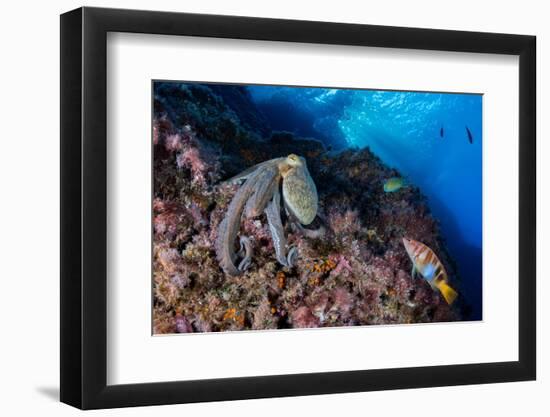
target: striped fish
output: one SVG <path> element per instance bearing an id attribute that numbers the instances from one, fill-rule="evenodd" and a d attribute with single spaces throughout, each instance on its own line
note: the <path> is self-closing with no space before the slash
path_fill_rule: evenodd
<path id="1" fill-rule="evenodd" d="M 456 291 L 448 285 L 448 277 L 445 269 L 443 265 L 432 249 L 420 242 L 411 239 L 403 238 L 403 243 L 409 257 L 413 264 L 411 275 L 414 279 L 417 272 L 425 279 L 429 282 L 432 288 L 439 290 L 448 304 L 452 304 L 458 295 Z"/>

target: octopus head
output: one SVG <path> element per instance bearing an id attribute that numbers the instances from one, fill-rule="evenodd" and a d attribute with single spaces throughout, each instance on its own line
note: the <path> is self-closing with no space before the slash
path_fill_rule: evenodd
<path id="1" fill-rule="evenodd" d="M 303 158 L 302 158 L 295 154 L 289 154 L 286 159 L 286 163 L 291 167 L 299 167 L 304 165 L 304 163 Z"/>

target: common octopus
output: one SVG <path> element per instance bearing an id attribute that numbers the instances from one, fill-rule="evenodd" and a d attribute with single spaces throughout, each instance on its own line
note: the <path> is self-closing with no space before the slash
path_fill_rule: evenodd
<path id="1" fill-rule="evenodd" d="M 241 184 L 229 206 L 226 214 L 219 226 L 216 244 L 217 259 L 224 272 L 230 275 L 238 275 L 250 267 L 252 256 L 252 247 L 250 239 L 244 235 L 239 238 L 240 248 L 237 254 L 235 250 L 236 239 L 239 232 L 242 216 L 249 218 L 258 217 L 263 211 L 266 216 L 274 247 L 277 261 L 285 267 L 292 267 L 297 255 L 297 247 L 289 247 L 287 252 L 287 244 L 281 217 L 281 182 L 283 203 L 289 218 L 295 225 L 304 230 L 301 225 L 310 225 L 317 215 L 318 205 L 318 196 L 316 187 L 308 171 L 305 159 L 294 154 L 290 154 L 286 157 L 277 158 L 262 162 L 246 170 L 227 182 Z"/>

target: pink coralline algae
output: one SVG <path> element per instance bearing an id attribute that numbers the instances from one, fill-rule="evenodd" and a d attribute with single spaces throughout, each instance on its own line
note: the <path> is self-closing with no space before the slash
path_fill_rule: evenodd
<path id="1" fill-rule="evenodd" d="M 351 266 L 344 256 L 340 255 L 338 257 L 337 255 L 335 262 L 336 262 L 336 266 L 332 272 L 331 273 L 332 276 L 339 276 L 346 273 L 352 273 L 353 271 L 352 267 Z"/>
<path id="2" fill-rule="evenodd" d="M 172 152 L 177 151 L 182 149 L 183 145 L 181 136 L 178 134 L 170 134 L 172 135 L 168 135 L 165 139 L 165 147 L 167 151 Z"/>
<path id="3" fill-rule="evenodd" d="M 177 333 L 192 333 L 193 331 L 192 327 L 188 320 L 184 317 L 180 315 L 177 314 L 175 317 L 175 325 Z"/>
<path id="4" fill-rule="evenodd" d="M 206 169 L 206 165 L 202 160 L 200 156 L 198 148 L 188 148 L 177 156 L 176 161 L 179 168 L 185 167 L 185 166 L 189 168 L 194 176 L 202 176 Z"/>
<path id="5" fill-rule="evenodd" d="M 294 327 L 299 328 L 314 328 L 320 326 L 320 322 L 318 318 L 314 316 L 311 310 L 307 306 L 303 306 L 297 308 L 292 314 L 291 320 Z"/>
<path id="6" fill-rule="evenodd" d="M 320 142 L 283 133 L 265 137 L 266 132 L 261 129 L 262 118 L 246 103 L 246 95 L 236 88 L 237 99 L 248 112 L 236 115 L 214 91 L 206 87 L 192 87 L 166 83 L 155 89 L 153 129 L 154 159 L 153 242 L 153 330 L 155 334 L 369 325 L 417 323 L 461 320 L 461 304 L 449 306 L 425 280 L 411 278 L 411 263 L 400 240 L 406 236 L 422 241 L 437 252 L 456 288 L 460 288 L 460 278 L 441 238 L 438 223 L 432 216 L 420 191 L 412 185 L 390 195 L 383 192 L 383 180 L 397 175 L 368 150 L 328 153 Z M 284 222 L 288 244 L 296 247 L 299 254 L 292 268 L 284 267 L 275 259 L 272 241 L 264 214 L 241 222 L 241 235 L 249 236 L 253 253 L 250 267 L 240 275 L 230 276 L 224 273 L 216 259 L 215 244 L 219 226 L 238 187 L 222 182 L 257 163 L 293 153 L 304 157 L 319 194 L 318 217 L 309 229 L 325 228 L 320 236 L 301 231 Z"/>

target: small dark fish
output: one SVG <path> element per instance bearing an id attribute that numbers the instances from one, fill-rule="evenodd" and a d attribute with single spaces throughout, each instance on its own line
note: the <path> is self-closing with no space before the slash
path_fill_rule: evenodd
<path id="1" fill-rule="evenodd" d="M 469 128 L 466 125 L 466 130 L 468 138 L 470 144 L 473 144 L 473 136 Z"/>
<path id="2" fill-rule="evenodd" d="M 443 138 L 444 136 L 444 129 L 442 126 L 440 129 L 440 137 Z"/>

